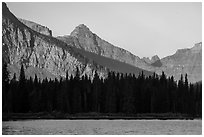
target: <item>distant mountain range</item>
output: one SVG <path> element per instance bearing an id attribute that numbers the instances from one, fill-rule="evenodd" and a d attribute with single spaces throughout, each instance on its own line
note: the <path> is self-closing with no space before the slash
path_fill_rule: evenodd
<path id="1" fill-rule="evenodd" d="M 34 77 L 35 73 L 41 78 L 54 78 L 65 77 L 66 72 L 68 71 L 69 75 L 75 75 L 76 67 L 78 67 L 82 76 L 86 74 L 92 78 L 96 71 L 98 72 L 101 77 L 106 77 L 109 71 L 114 71 L 124 73 L 134 73 L 136 76 L 143 71 L 146 76 L 153 74 L 155 72 L 160 75 L 163 70 L 167 76 L 174 76 L 177 81 L 179 79 L 181 74 L 187 73 L 190 82 L 197 82 L 202 80 L 202 43 L 195 44 L 194 48 L 178 50 L 174 55 L 172 55 L 161 59 L 156 55 L 151 58 L 141 58 L 124 49 L 117 47 L 102 39 L 90 30 L 86 25 L 82 24 L 78 26 L 72 31 L 70 35 L 60 36 L 56 38 L 52 36 L 52 31 L 46 27 L 36 23 L 15 17 L 9 10 L 6 4 L 2 3 L 2 42 L 3 49 L 2 53 L 3 61 L 7 62 L 11 73 L 11 78 L 13 73 L 19 74 L 21 64 L 23 64 L 26 70 L 26 77 Z"/>

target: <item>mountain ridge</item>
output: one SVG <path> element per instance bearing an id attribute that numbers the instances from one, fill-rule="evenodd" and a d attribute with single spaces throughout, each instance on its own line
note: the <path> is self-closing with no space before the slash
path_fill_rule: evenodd
<path id="1" fill-rule="evenodd" d="M 73 37 L 78 39 L 79 43 L 76 44 L 74 44 L 78 46 L 77 47 L 93 53 L 120 61 L 134 66 L 143 69 L 150 71 L 152 71 L 151 66 L 137 56 L 136 56 L 130 52 L 122 48 L 118 47 L 117 47 L 106 41 L 102 39 L 94 33 L 86 26 L 84 25 L 85 24 L 77 26 L 70 34 L 68 39 L 67 35 L 58 37 L 57 38 L 64 41 L 65 42 L 69 41 L 70 38 Z M 81 45 L 79 46 L 78 44 L 79 44 Z M 84 27 L 81 27 L 82 26 Z"/>
<path id="2" fill-rule="evenodd" d="M 115 46 L 99 37 L 89 29 L 86 25 L 82 24 L 78 25 L 69 35 L 54 37 L 48 33 L 48 35 L 37 30 L 33 30 L 32 27 L 35 23 L 30 26 L 30 24 L 25 25 L 16 18 L 9 10 L 7 6 L 3 2 L 2 7 L 2 31 L 3 53 L 2 55 L 4 60 L 8 60 L 17 63 L 10 67 L 16 72 L 19 72 L 19 68 L 22 63 L 28 66 L 33 67 L 32 72 L 38 73 L 36 68 L 40 68 L 39 73 L 47 73 L 54 74 L 53 78 L 58 75 L 61 76 L 65 76 L 66 71 L 71 67 L 69 74 L 74 74 L 75 67 L 79 65 L 81 73 L 85 74 L 87 70 L 90 76 L 93 76 L 95 71 L 99 70 L 101 76 L 111 70 L 113 71 L 125 73 L 133 73 L 138 74 L 143 70 L 147 75 L 151 75 L 154 72 L 161 74 L 163 70 L 167 76 L 174 76 L 176 80 L 180 80 L 180 75 L 187 73 L 189 77 L 189 82 L 196 82 L 202 80 L 202 42 L 196 44 L 192 48 L 180 49 L 176 51 L 176 53 L 161 59 L 156 55 L 151 58 L 141 58 L 124 49 Z M 53 53 L 49 53 L 49 57 L 46 50 L 52 51 L 50 50 L 53 49 Z M 45 65 L 48 61 L 49 58 L 53 63 Z M 72 60 L 70 64 L 64 57 Z M 17 58 L 13 54 L 15 54 L 19 54 Z M 9 58 L 10 51 L 12 51 L 11 55 Z M 54 61 L 56 58 L 59 62 Z M 72 63 L 73 60 L 75 60 L 73 65 Z M 40 58 L 42 54 L 44 57 Z M 60 69 L 59 72 L 56 68 Z M 45 28 L 49 31 L 49 28 Z M 28 53 L 24 52 L 28 50 Z"/>
<path id="3" fill-rule="evenodd" d="M 87 75 L 93 77 L 96 71 L 98 72 L 100 77 L 105 77 L 108 71 L 114 71 L 114 66 L 109 65 L 109 68 L 106 67 L 99 64 L 89 57 L 85 55 L 89 53 L 80 51 L 70 44 L 68 44 L 49 35 L 42 34 L 32 29 L 21 22 L 11 13 L 5 4 L 3 4 L 2 21 L 2 36 L 3 52 L 2 56 L 4 61 L 8 61 L 10 70 L 11 72 L 19 74 L 20 66 L 23 64 L 25 68 L 27 76 L 28 77 L 32 75 L 33 78 L 35 74 L 41 74 L 43 78 L 50 77 L 45 74 L 51 74 L 55 77 L 65 77 L 67 70 L 69 75 L 74 75 L 76 71 L 76 67 L 78 67 L 81 75 Z M 150 74 L 150 72 L 131 66 L 127 64 L 122 64 L 128 68 L 135 69 L 133 73 L 138 74 L 142 71 Z M 120 65 L 120 62 L 113 61 L 115 65 Z M 121 71 L 119 68 L 118 70 L 120 73 Z"/>
<path id="4" fill-rule="evenodd" d="M 56 76 L 65 76 L 66 70 L 65 69 L 70 68 L 69 71 L 75 72 L 75 67 L 78 66 L 80 70 L 85 69 L 89 72 L 90 66 L 95 67 L 88 64 L 84 65 L 83 62 L 79 61 L 75 57 L 81 57 L 81 61 L 85 59 L 75 52 L 74 53 L 72 48 L 65 43 L 55 38 L 36 32 L 22 23 L 10 12 L 5 3 L 3 3 L 2 22 L 3 22 L 2 26 L 2 30 L 3 54 L 2 54 L 4 61 L 6 57 L 8 59 L 8 63 L 12 65 L 16 65 L 18 69 L 17 72 L 19 72 L 21 64 L 25 65 L 27 71 L 29 67 L 39 68 L 43 68 L 49 72 Z M 57 61 L 64 61 L 68 64 L 61 64 Z M 59 67 L 63 67 L 64 70 L 58 70 Z M 94 75 L 92 71 L 90 75 Z M 44 57 L 40 58 L 42 54 Z M 26 74 L 32 73 L 31 71 Z M 6 52 L 6 54 L 3 53 Z M 48 64 L 51 63 L 51 65 Z"/>
<path id="5" fill-rule="evenodd" d="M 152 56 L 152 58 L 151 59 L 147 58 L 144 57 L 140 59 L 139 57 L 134 55 L 130 52 L 126 50 L 119 47 L 117 47 L 102 39 L 94 33 L 89 28 L 83 24 L 78 26 L 77 26 L 69 35 L 57 37 L 59 39 L 67 43 L 73 42 L 75 47 L 103 56 L 116 60 L 127 63 L 134 66 L 138 67 L 142 69 L 150 71 L 155 72 L 160 75 L 163 71 L 165 72 L 167 76 L 175 76 L 175 79 L 178 80 L 180 79 L 180 75 L 185 73 L 189 74 L 189 78 L 190 82 L 195 82 L 201 80 L 201 79 L 198 75 L 202 73 L 200 70 L 202 67 L 201 65 L 197 65 L 192 62 L 187 62 L 190 64 L 189 65 L 185 67 L 199 67 L 199 71 L 198 72 L 194 71 L 193 73 L 188 69 L 187 69 L 180 71 L 175 70 L 177 69 L 181 69 L 180 67 L 176 67 L 178 64 L 176 60 L 173 60 L 173 64 L 170 59 L 169 62 L 172 65 L 167 65 L 169 61 L 165 62 L 165 57 L 161 59 L 156 55 Z M 197 46 L 192 47 L 191 53 L 196 55 L 194 56 L 200 56 L 198 55 L 202 48 L 202 43 L 196 44 Z M 170 57 L 179 56 L 183 56 L 186 51 L 190 50 L 191 49 L 178 49 L 175 54 L 171 55 L 170 56 Z M 194 74 L 198 76 L 194 77 Z M 179 60 L 179 57 L 176 59 Z M 77 41 L 76 43 L 76 39 L 78 39 Z M 182 60 L 180 63 L 182 64 Z M 202 61 L 198 61 L 198 63 L 200 62 Z M 174 66 L 175 68 L 171 68 Z M 75 41 L 72 40 L 75 39 Z M 184 57 L 183 60 L 185 60 Z M 200 58 L 202 57 L 197 57 Z"/>
<path id="6" fill-rule="evenodd" d="M 18 20 L 33 30 L 35 30 L 35 31 L 45 35 L 52 36 L 52 31 L 48 28 L 49 27 L 43 26 L 32 21 L 27 20 L 19 18 L 18 19 Z"/>

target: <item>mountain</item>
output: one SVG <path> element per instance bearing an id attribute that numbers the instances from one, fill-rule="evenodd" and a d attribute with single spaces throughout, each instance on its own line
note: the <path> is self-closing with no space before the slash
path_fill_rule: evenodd
<path id="1" fill-rule="evenodd" d="M 178 49 L 175 54 L 165 57 L 161 59 L 156 55 L 151 58 L 151 60 L 147 57 L 143 57 L 142 59 L 147 63 L 153 66 L 154 67 L 154 71 L 158 74 L 161 74 L 163 70 L 167 76 L 174 76 L 175 80 L 179 80 L 181 76 L 181 74 L 185 75 L 186 73 L 188 76 L 188 81 L 194 83 L 202 80 L 202 42 L 199 43 L 196 43 L 192 48 Z"/>
<path id="2" fill-rule="evenodd" d="M 75 47 L 84 51 L 92 52 L 92 53 L 115 60 L 126 63 L 145 70 L 155 72 L 160 75 L 163 70 L 167 76 L 174 76 L 175 80 L 179 80 L 181 74 L 185 75 L 186 72 L 188 74 L 189 82 L 196 82 L 202 80 L 201 76 L 202 70 L 201 72 L 202 66 L 202 43 L 198 44 L 191 49 L 182 49 L 177 51 L 174 55 L 165 57 L 165 58 L 160 59 L 157 55 L 153 56 L 151 59 L 147 58 L 143 58 L 141 59 L 137 56 L 134 55 L 128 51 L 125 50 L 121 48 L 117 47 L 102 39 L 90 30 L 86 25 L 82 24 L 78 26 L 70 33 L 72 34 L 68 35 L 57 37 L 58 39 L 63 41 L 68 44 L 71 44 Z M 192 61 L 189 60 L 194 60 Z"/>
<path id="3" fill-rule="evenodd" d="M 202 42 L 195 44 L 194 47 L 190 48 L 176 50 L 178 51 L 174 54 L 173 55 L 162 58 L 161 60 L 162 66 L 156 71 L 162 70 L 169 76 L 173 75 L 174 76 L 176 80 L 180 79 L 181 74 L 185 75 L 187 72 L 188 76 L 188 80 L 191 82 L 197 82 L 202 80 Z"/>
<path id="4" fill-rule="evenodd" d="M 38 24 L 34 22 L 19 18 L 17 19 L 27 26 L 35 31 L 45 35 L 52 36 L 52 31 L 48 28 L 39 24 Z"/>
<path id="5" fill-rule="evenodd" d="M 162 65 L 161 61 L 159 60 L 156 61 L 150 64 L 153 66 L 156 67 L 161 67 Z"/>
<path id="6" fill-rule="evenodd" d="M 150 61 L 149 57 L 143 57 L 142 60 L 143 60 L 147 63 L 155 67 L 161 67 L 162 65 L 160 59 L 157 55 L 156 55 L 152 57 Z"/>
<path id="7" fill-rule="evenodd" d="M 151 63 L 155 63 L 157 61 L 161 59 L 156 55 L 151 58 Z"/>
<path id="8" fill-rule="evenodd" d="M 189 82 L 196 82 L 202 80 L 201 74 L 202 72 L 202 43 L 197 44 L 191 49 L 184 49 L 178 50 L 175 54 L 161 59 L 156 55 L 154 56 L 150 59 L 145 57 L 141 59 L 137 56 L 134 55 L 128 51 L 125 50 L 121 48 L 117 47 L 102 39 L 90 30 L 86 25 L 82 24 L 78 26 L 70 33 L 72 34 L 68 35 L 57 37 L 58 39 L 63 41 L 68 44 L 71 44 L 75 47 L 84 51 L 92 52 L 93 53 L 97 55 L 103 56 L 111 59 L 126 63 L 145 70 L 155 72 L 160 75 L 163 70 L 167 76 L 174 76 L 175 80 L 179 80 L 180 79 L 180 75 L 183 74 L 183 76 L 186 72 L 188 74 Z"/>
<path id="9" fill-rule="evenodd" d="M 75 52 L 70 46 L 63 42 L 55 38 L 37 32 L 28 27 L 21 22 L 10 12 L 5 3 L 3 3 L 2 6 L 2 56 L 3 60 L 9 64 L 9 68 L 12 74 L 13 73 L 19 74 L 21 64 L 23 64 L 25 68 L 27 77 L 32 76 L 33 78 L 36 73 L 41 79 L 46 77 L 51 78 L 57 78 L 61 76 L 65 76 L 67 70 L 69 74 L 74 74 L 77 66 L 79 69 L 81 74 L 85 73 L 90 76 L 94 75 L 95 69 L 101 74 L 106 71 L 106 68 L 97 64 L 95 64 L 83 56 L 79 53 Z"/>
<path id="10" fill-rule="evenodd" d="M 81 49 L 85 51 L 91 52 L 96 54 L 102 56 L 112 59 L 129 64 L 136 67 L 146 70 L 151 71 L 153 71 L 152 66 L 147 63 L 143 60 L 139 58 L 140 57 L 134 55 L 130 52 L 121 48 L 117 47 L 102 39 L 90 30 L 86 25 L 82 24 L 81 24 L 75 28 L 71 33 L 70 35 L 61 36 L 57 37 L 58 39 L 63 41 L 68 44 L 69 44 L 72 42 L 74 42 L 74 46 Z"/>
<path id="11" fill-rule="evenodd" d="M 151 61 L 149 57 L 143 57 L 142 60 L 149 64 L 151 64 Z"/>
<path id="12" fill-rule="evenodd" d="M 144 71 L 144 74 L 149 75 L 153 72 L 146 71 L 125 63 L 101 56 L 95 54 L 75 47 L 75 45 L 72 45 L 77 43 L 78 39 L 73 38 L 70 43 L 66 43 L 61 40 L 55 38 L 51 36 L 50 31 L 42 26 L 32 22 L 23 20 L 19 21 L 9 10 L 6 4 L 2 2 L 2 55 L 3 61 L 7 62 L 11 73 L 11 78 L 13 73 L 19 74 L 21 64 L 23 64 L 25 68 L 27 78 L 31 76 L 33 77 L 36 73 L 41 79 L 46 77 L 51 78 L 55 78 L 64 77 L 67 71 L 69 75 L 73 74 L 74 75 L 76 71 L 76 67 L 78 67 L 81 75 L 86 74 L 92 78 L 96 71 L 98 72 L 100 76 L 105 77 L 108 71 L 116 71 L 126 73 L 133 73 L 138 74 Z M 43 28 L 45 29 L 38 29 Z"/>
<path id="13" fill-rule="evenodd" d="M 162 65 L 162 64 L 159 57 L 156 55 L 152 57 L 151 60 L 150 64 L 155 67 L 161 67 Z"/>
<path id="14" fill-rule="evenodd" d="M 52 33 L 50 29 L 42 25 L 22 19 L 17 18 L 10 12 L 5 3 L 3 3 L 2 10 L 2 47 L 3 52 L 2 54 L 3 60 L 9 64 L 9 68 L 12 74 L 15 73 L 19 74 L 19 70 L 22 63 L 26 68 L 26 74 L 28 77 L 36 74 L 42 78 L 48 77 L 49 78 L 64 77 L 66 72 L 74 75 L 77 67 L 79 67 L 81 75 L 86 74 L 90 76 L 94 75 L 95 71 L 99 72 L 100 76 L 106 76 L 108 71 L 113 71 L 125 73 L 133 73 L 137 75 L 143 71 L 145 75 L 150 75 L 154 72 L 160 75 L 164 71 L 167 76 L 174 76 L 175 80 L 179 80 L 181 74 L 187 73 L 188 75 L 189 82 L 197 82 L 202 80 L 202 43 L 197 43 L 194 47 L 187 49 L 180 49 L 174 54 L 161 59 L 156 55 L 151 58 L 144 58 L 140 59 L 139 57 L 124 49 L 115 46 L 104 40 L 91 31 L 86 25 L 82 24 L 78 26 L 68 35 L 56 37 L 52 37 Z"/>

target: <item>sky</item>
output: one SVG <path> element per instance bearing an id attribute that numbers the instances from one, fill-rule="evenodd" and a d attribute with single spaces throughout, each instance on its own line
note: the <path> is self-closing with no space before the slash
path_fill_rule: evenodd
<path id="1" fill-rule="evenodd" d="M 177 49 L 190 48 L 194 46 L 194 44 L 202 41 L 202 2 L 197 2 L 192 3 L 190 2 L 163 2 L 165 3 L 157 2 L 152 3 L 148 2 L 128 2 L 130 3 L 120 2 L 106 3 L 104 2 L 100 3 L 98 2 L 94 3 L 88 2 L 84 3 L 80 2 L 75 3 L 67 2 L 56 2 L 44 3 L 40 2 L 36 3 L 32 2 L 25 3 L 21 2 L 7 2 L 7 6 L 14 15 L 21 18 L 35 22 L 47 27 L 52 30 L 54 36 L 69 35 L 74 29 L 74 28 L 80 24 L 84 24 L 93 32 L 103 39 L 116 46 L 127 50 L 140 57 L 152 57 L 153 55 L 157 55 L 161 58 L 175 53 Z"/>

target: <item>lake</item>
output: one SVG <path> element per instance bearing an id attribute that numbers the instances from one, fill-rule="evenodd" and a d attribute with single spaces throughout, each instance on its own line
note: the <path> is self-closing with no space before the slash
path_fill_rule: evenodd
<path id="1" fill-rule="evenodd" d="M 59 134 L 57 135 L 63 134 L 67 134 L 76 135 L 74 134 L 85 135 L 91 134 L 98 135 L 115 135 L 120 134 L 127 135 L 125 134 L 140 135 L 145 135 L 160 134 L 164 135 L 169 134 L 180 134 L 187 135 L 185 134 L 202 135 L 202 120 L 21 120 L 17 121 L 2 121 L 2 135 L 11 134 L 32 134 L 36 135 L 36 134 L 40 135 Z"/>

